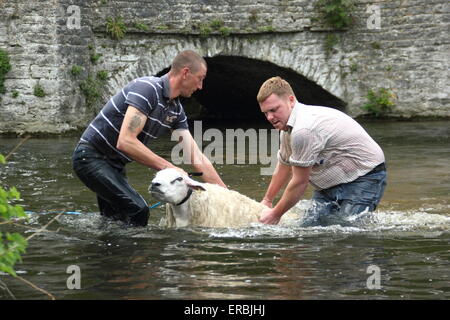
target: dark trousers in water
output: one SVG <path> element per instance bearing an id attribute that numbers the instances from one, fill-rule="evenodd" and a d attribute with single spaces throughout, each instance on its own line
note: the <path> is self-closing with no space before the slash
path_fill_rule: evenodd
<path id="1" fill-rule="evenodd" d="M 357 215 L 366 212 L 370 212 L 375 210 L 383 195 L 386 185 L 386 168 L 384 163 L 375 168 L 370 172 L 362 176 L 351 182 L 335 186 L 328 189 L 314 191 L 313 195 L 311 208 L 306 211 L 301 226 L 326 226 L 335 224 L 344 225 L 351 225 L 350 221 Z"/>
<path id="2" fill-rule="evenodd" d="M 72 159 L 73 169 L 81 181 L 91 190 L 96 193 L 99 207 L 101 215 L 117 220 L 122 221 L 129 225 L 136 226 L 147 226 L 149 215 L 149 208 L 146 202 L 141 195 L 134 190 L 128 183 L 125 172 L 125 168 L 119 169 L 112 166 L 104 155 L 99 152 L 91 145 L 87 143 L 81 143 L 75 148 Z"/>

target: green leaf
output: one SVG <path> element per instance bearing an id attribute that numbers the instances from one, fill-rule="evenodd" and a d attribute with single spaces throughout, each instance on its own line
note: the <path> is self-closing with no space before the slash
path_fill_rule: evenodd
<path id="1" fill-rule="evenodd" d="M 16 274 L 14 270 L 11 266 L 4 264 L 0 262 L 0 271 L 2 271 L 8 273 L 13 276 L 14 276 L 15 278 Z"/>
<path id="2" fill-rule="evenodd" d="M 0 270 L 8 273 L 14 276 L 16 275 L 13 268 L 16 263 L 21 261 L 21 253 L 25 253 L 25 249 L 28 244 L 27 240 L 21 235 L 17 233 L 7 233 L 3 236 L 0 232 Z"/>
<path id="3" fill-rule="evenodd" d="M 19 205 L 15 205 L 14 207 L 15 211 L 15 216 L 19 218 L 28 218 L 28 216 L 25 212 L 23 208 Z"/>
<path id="4" fill-rule="evenodd" d="M 13 188 L 10 188 L 9 193 L 10 199 L 13 198 L 17 200 L 20 199 L 20 191 L 19 193 L 15 187 L 11 187 Z"/>
<path id="5" fill-rule="evenodd" d="M 0 271 L 5 272 L 13 276 L 17 276 L 14 270 L 14 266 L 16 263 L 21 261 L 21 254 L 25 253 L 28 242 L 23 236 L 18 233 L 0 233 Z M 0 186 L 0 220 L 3 224 L 12 222 L 11 218 L 28 218 L 28 216 L 20 205 L 11 204 L 10 202 L 16 200 L 20 200 L 20 192 L 15 187 L 11 187 L 8 191 Z M 0 164 L 5 164 L 6 160 L 4 156 L 0 154 Z"/>

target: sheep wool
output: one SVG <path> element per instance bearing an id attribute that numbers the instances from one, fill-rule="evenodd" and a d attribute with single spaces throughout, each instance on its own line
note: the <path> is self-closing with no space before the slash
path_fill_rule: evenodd
<path id="1" fill-rule="evenodd" d="M 206 183 L 202 184 L 206 191 L 194 190 L 188 202 L 189 206 L 190 220 L 189 226 L 214 227 L 244 227 L 248 226 L 252 223 L 258 222 L 259 216 L 263 209 L 268 207 L 236 191 L 227 189 L 213 184 Z M 166 206 L 166 217 L 161 220 L 160 226 L 172 227 L 176 227 L 176 220 L 173 213 L 173 205 L 168 203 Z M 290 214 L 287 212 L 282 218 Z"/>

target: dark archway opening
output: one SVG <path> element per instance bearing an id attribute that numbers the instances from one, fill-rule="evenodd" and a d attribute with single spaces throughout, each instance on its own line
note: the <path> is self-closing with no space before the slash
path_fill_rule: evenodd
<path id="1" fill-rule="evenodd" d="M 290 83 L 299 101 L 306 104 L 318 105 L 331 107 L 341 110 L 345 110 L 345 103 L 312 81 L 290 69 L 281 67 L 269 62 L 236 56 L 216 56 L 211 58 L 205 58 L 208 65 L 208 72 L 202 90 L 195 92 L 191 98 L 182 101 L 190 120 L 199 119 L 210 121 L 216 120 L 240 123 L 244 121 L 248 123 L 266 123 L 267 121 L 262 113 L 256 100 L 256 96 L 261 85 L 264 81 L 273 76 L 280 76 Z M 157 75 L 161 75 L 169 71 L 168 67 Z"/>

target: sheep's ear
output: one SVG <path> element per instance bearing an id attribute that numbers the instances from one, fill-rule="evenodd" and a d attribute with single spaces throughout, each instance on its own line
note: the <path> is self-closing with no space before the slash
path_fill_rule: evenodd
<path id="1" fill-rule="evenodd" d="M 184 179 L 188 187 L 195 190 L 201 190 L 205 191 L 206 189 L 204 188 L 202 183 L 194 180 L 188 177 L 184 177 Z"/>

